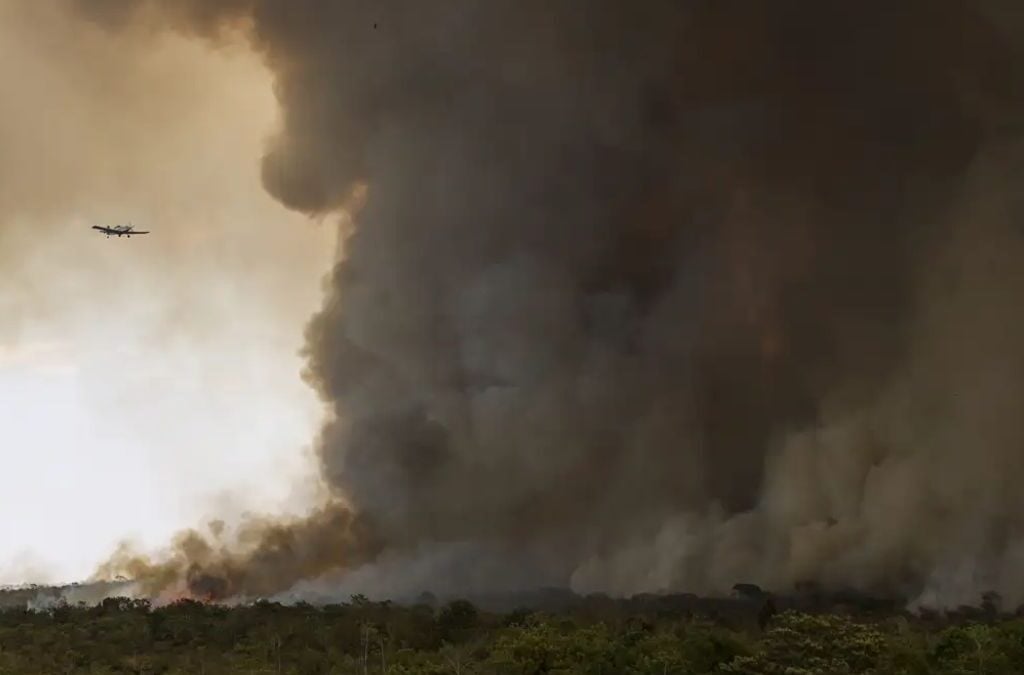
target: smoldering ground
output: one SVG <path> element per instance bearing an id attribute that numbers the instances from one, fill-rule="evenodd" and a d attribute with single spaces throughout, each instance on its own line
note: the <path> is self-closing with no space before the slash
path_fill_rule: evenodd
<path id="1" fill-rule="evenodd" d="M 1022 31 L 1010 5 L 939 0 L 892 2 L 510 1 L 449 3 L 237 0 L 230 2 L 76 1 L 76 11 L 117 31 L 164 24 L 210 40 L 241 31 L 272 71 L 284 122 L 262 162 L 263 184 L 282 204 L 312 214 L 335 212 L 364 182 L 369 191 L 307 332 L 307 379 L 334 411 L 317 441 L 323 479 L 366 525 L 368 547 L 329 544 L 333 559 L 306 569 L 284 556 L 261 568 L 259 592 L 343 588 L 362 578 L 384 593 L 410 577 L 427 584 L 452 575 L 438 559 L 517 561 L 523 580 L 562 580 L 583 591 L 722 590 L 742 579 L 781 589 L 802 581 L 920 595 L 931 603 L 959 602 L 992 587 L 1019 604 L 1024 588 L 1011 571 L 1024 550 L 1017 485 L 1024 460 L 1021 415 L 1024 326 L 1016 305 L 1024 287 L 1024 243 L 1013 185 L 1020 169 Z M 227 552 L 173 567 L 217 575 L 226 560 L 243 571 L 250 559 Z M 480 563 L 478 585 L 502 584 L 510 565 Z M 293 526 L 332 542 L 337 522 L 314 520 Z"/>

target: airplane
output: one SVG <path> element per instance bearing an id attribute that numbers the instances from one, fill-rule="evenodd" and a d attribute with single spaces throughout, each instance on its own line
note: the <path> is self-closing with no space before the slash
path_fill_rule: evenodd
<path id="1" fill-rule="evenodd" d="M 108 238 L 112 235 L 120 237 L 123 236 L 131 237 L 133 235 L 149 234 L 149 231 L 140 231 L 134 230 L 130 222 L 128 225 L 116 225 L 111 227 L 101 226 L 90 226 L 94 229 L 104 233 Z"/>

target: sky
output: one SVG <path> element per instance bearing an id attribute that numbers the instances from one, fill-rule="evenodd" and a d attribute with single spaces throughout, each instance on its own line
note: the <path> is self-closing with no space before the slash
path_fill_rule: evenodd
<path id="1" fill-rule="evenodd" d="M 263 191 L 258 162 L 279 115 L 269 72 L 242 43 L 215 46 L 167 32 L 155 35 L 117 34 L 83 22 L 49 2 L 0 1 L 0 218 L 0 543 L 0 584 L 84 579 L 126 537 L 149 549 L 166 543 L 174 531 L 200 523 L 212 513 L 229 520 L 245 511 L 280 513 L 303 509 L 311 500 L 311 444 L 323 414 L 316 395 L 301 379 L 303 328 L 321 299 L 321 283 L 334 257 L 334 228 L 288 210 Z M 89 226 L 130 222 L 151 235 L 107 240 Z"/>

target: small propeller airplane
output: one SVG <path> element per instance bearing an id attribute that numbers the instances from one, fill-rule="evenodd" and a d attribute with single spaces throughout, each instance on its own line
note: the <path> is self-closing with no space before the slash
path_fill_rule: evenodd
<path id="1" fill-rule="evenodd" d="M 150 231 L 142 231 L 134 230 L 130 222 L 128 225 L 117 225 L 109 227 L 103 226 L 90 226 L 94 229 L 104 233 L 108 238 L 113 235 L 118 237 L 125 236 L 130 237 L 133 235 L 139 235 L 148 234 Z"/>

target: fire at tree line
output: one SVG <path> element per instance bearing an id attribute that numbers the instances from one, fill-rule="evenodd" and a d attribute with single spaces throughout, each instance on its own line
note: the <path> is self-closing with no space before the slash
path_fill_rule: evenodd
<path id="1" fill-rule="evenodd" d="M 65 588 L 24 587 L 0 590 L 0 673 L 373 673 L 658 674 L 735 673 L 756 674 L 939 673 L 1024 673 L 1024 612 L 1003 610 L 998 594 L 986 593 L 978 605 L 945 612 L 907 611 L 905 600 L 856 593 L 827 593 L 808 585 L 795 594 L 775 596 L 749 584 L 736 584 L 732 598 L 706 598 L 689 594 L 636 596 L 616 600 L 600 593 L 583 596 L 557 589 L 441 602 L 429 592 L 410 603 L 376 602 L 356 594 L 346 603 L 319 606 L 261 601 L 233 606 L 183 599 L 154 607 L 148 600 L 109 597 L 96 604 L 67 602 Z"/>

